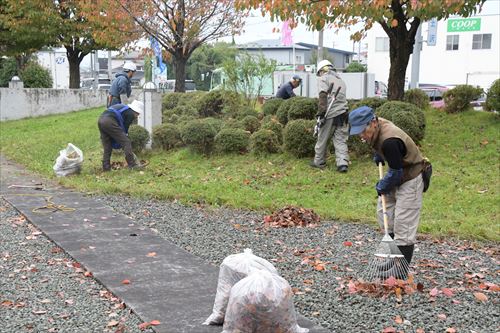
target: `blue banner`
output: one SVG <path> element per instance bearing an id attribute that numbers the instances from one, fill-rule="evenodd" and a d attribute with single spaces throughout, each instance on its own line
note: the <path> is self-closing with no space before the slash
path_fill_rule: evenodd
<path id="1" fill-rule="evenodd" d="M 157 58 L 158 68 L 159 66 L 160 72 L 161 73 L 162 73 L 166 70 L 166 66 L 163 62 L 162 59 L 162 55 L 161 48 L 157 40 L 153 37 L 150 38 L 151 46 L 152 48 L 154 53 Z"/>

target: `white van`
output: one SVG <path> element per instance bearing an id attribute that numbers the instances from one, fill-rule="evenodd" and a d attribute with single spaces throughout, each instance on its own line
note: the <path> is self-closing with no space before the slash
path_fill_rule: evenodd
<path id="1" fill-rule="evenodd" d="M 158 88 L 164 92 L 174 92 L 175 90 L 175 80 L 168 80 L 164 83 L 160 83 Z M 185 91 L 188 92 L 192 92 L 196 91 L 196 86 L 194 81 L 192 80 L 185 80 Z"/>

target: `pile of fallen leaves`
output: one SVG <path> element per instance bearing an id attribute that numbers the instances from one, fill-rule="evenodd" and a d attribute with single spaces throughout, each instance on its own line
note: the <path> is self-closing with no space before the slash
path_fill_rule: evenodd
<path id="1" fill-rule="evenodd" d="M 300 207 L 287 206 L 277 211 L 276 211 L 270 215 L 265 216 L 263 222 L 266 227 L 280 228 L 295 227 L 316 227 L 320 221 L 320 217 L 313 210 Z"/>
<path id="2" fill-rule="evenodd" d="M 398 302 L 402 302 L 402 294 L 411 295 L 417 291 L 421 292 L 425 289 L 422 283 L 415 283 L 414 280 L 413 275 L 409 274 L 408 280 L 400 280 L 393 277 L 390 277 L 381 283 L 373 283 L 360 280 L 354 281 L 355 280 L 350 280 L 347 285 L 349 293 L 357 293 L 380 297 L 386 297 L 392 294 L 394 294 Z"/>
<path id="3" fill-rule="evenodd" d="M 114 170 L 126 169 L 128 168 L 128 164 L 124 161 L 112 161 L 111 164 L 111 168 Z M 145 160 L 141 160 L 140 159 L 139 164 L 143 166 L 147 166 L 149 163 L 149 162 Z"/>

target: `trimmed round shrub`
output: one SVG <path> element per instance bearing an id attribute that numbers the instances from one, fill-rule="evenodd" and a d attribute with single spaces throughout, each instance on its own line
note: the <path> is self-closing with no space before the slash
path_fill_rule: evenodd
<path id="1" fill-rule="evenodd" d="M 496 79 L 493 83 L 489 89 L 487 95 L 486 101 L 485 103 L 486 109 L 491 111 L 495 110 L 500 112 L 500 79 Z"/>
<path id="2" fill-rule="evenodd" d="M 359 136 L 357 135 L 353 135 L 355 136 L 349 136 L 347 143 L 349 151 L 349 153 L 355 155 L 359 157 L 368 156 L 366 157 L 371 158 L 373 154 L 371 146 L 367 143 L 366 142 L 362 142 Z"/>
<path id="3" fill-rule="evenodd" d="M 261 129 L 271 130 L 276 134 L 278 141 L 280 145 L 283 143 L 283 130 L 284 126 L 275 118 L 270 118 L 272 119 L 264 119 L 262 124 Z"/>
<path id="4" fill-rule="evenodd" d="M 203 154 L 208 154 L 212 151 L 215 137 L 217 133 L 214 127 L 210 122 L 205 119 L 196 119 L 188 122 L 182 126 L 180 130 L 182 139 L 185 144 L 195 151 L 199 152 Z"/>
<path id="5" fill-rule="evenodd" d="M 152 133 L 153 139 L 153 146 L 160 148 L 164 150 L 169 150 L 182 145 L 182 141 L 179 129 L 175 125 L 168 123 L 164 123 L 154 128 Z"/>
<path id="6" fill-rule="evenodd" d="M 462 112 L 467 110 L 471 107 L 470 103 L 474 100 L 479 98 L 483 92 L 482 88 L 469 85 L 459 85 L 454 88 L 444 92 L 443 97 L 445 105 L 444 110 L 448 113 L 457 113 Z"/>
<path id="7" fill-rule="evenodd" d="M 244 131 L 244 126 L 240 120 L 233 118 L 225 118 L 222 124 L 222 129 L 231 128 L 236 129 L 243 129 Z"/>
<path id="8" fill-rule="evenodd" d="M 376 115 L 390 121 L 400 128 L 405 132 L 413 139 L 415 143 L 419 143 L 424 138 L 425 132 L 425 116 L 423 111 L 416 106 L 410 103 L 398 101 L 389 101 L 377 109 Z"/>
<path id="9" fill-rule="evenodd" d="M 281 124 L 286 125 L 289 119 L 288 118 L 288 112 L 291 107 L 292 103 L 293 105 L 293 100 L 297 97 L 292 97 L 283 101 L 279 107 L 276 113 L 276 116 Z"/>
<path id="10" fill-rule="evenodd" d="M 315 115 L 317 114 L 318 110 L 318 99 L 314 98 L 300 97 L 293 98 L 290 106 L 288 110 L 288 121 L 298 119 L 315 119 Z"/>
<path id="11" fill-rule="evenodd" d="M 252 134 L 250 141 L 250 148 L 252 153 L 259 154 L 265 154 L 278 153 L 280 150 L 280 143 L 276 134 L 276 133 L 271 130 L 267 129 L 261 129 Z"/>
<path id="12" fill-rule="evenodd" d="M 213 127 L 217 134 L 220 130 L 221 130 L 224 125 L 224 121 L 222 119 L 210 117 L 208 117 L 204 119 L 207 122 Z"/>
<path id="13" fill-rule="evenodd" d="M 422 109 L 425 109 L 429 107 L 429 97 L 423 90 L 415 88 L 416 89 L 411 89 L 407 90 L 404 94 L 403 101 L 413 104 Z"/>
<path id="14" fill-rule="evenodd" d="M 19 74 L 21 79 L 24 83 L 24 88 L 52 88 L 53 81 L 50 73 L 47 69 L 36 62 L 31 61 L 21 70 Z"/>
<path id="15" fill-rule="evenodd" d="M 253 107 L 249 106 L 241 106 L 237 112 L 233 115 L 238 119 L 243 119 L 248 116 L 250 116 L 258 118 L 259 114 Z"/>
<path id="16" fill-rule="evenodd" d="M 171 92 L 173 93 L 167 93 L 163 95 L 162 100 L 162 111 L 174 109 L 179 103 L 179 102 L 182 98 L 183 93 L 175 92 Z"/>
<path id="17" fill-rule="evenodd" d="M 171 109 L 163 109 L 162 114 L 163 118 L 163 122 L 169 122 L 174 123 L 175 121 L 175 116 L 179 117 L 183 116 L 187 116 L 194 119 L 194 118 L 198 118 L 198 113 L 196 109 L 191 105 L 183 104 L 178 104 L 178 105 Z M 173 117 L 174 121 L 170 121 Z"/>
<path id="18" fill-rule="evenodd" d="M 363 99 L 356 102 L 352 104 L 350 109 L 351 111 L 361 106 L 366 105 L 370 107 L 375 110 L 385 104 L 385 103 L 389 100 L 376 97 L 370 97 Z"/>
<path id="19" fill-rule="evenodd" d="M 253 133 L 256 131 L 260 128 L 260 122 L 257 117 L 253 116 L 247 116 L 241 120 L 241 122 L 245 130 L 251 132 L 249 133 Z"/>
<path id="20" fill-rule="evenodd" d="M 131 141 L 133 151 L 135 151 L 139 152 L 143 150 L 148 142 L 149 142 L 150 138 L 149 132 L 143 127 L 138 125 L 133 124 L 129 127 L 128 136 Z"/>
<path id="21" fill-rule="evenodd" d="M 285 150 L 290 153 L 294 156 L 300 158 L 314 155 L 314 147 L 317 139 L 313 135 L 313 129 L 316 121 L 312 120 L 299 119 L 290 121 L 285 127 L 283 137 Z"/>
<path id="22" fill-rule="evenodd" d="M 162 98 L 162 111 L 169 109 L 173 109 L 177 106 L 182 105 L 189 105 L 197 110 L 198 110 L 198 105 L 199 101 L 203 96 L 207 94 L 206 92 L 202 91 L 198 91 L 194 92 L 186 93 L 177 92 L 173 92 L 165 93 Z"/>
<path id="23" fill-rule="evenodd" d="M 241 153 L 246 152 L 249 145 L 250 139 L 250 133 L 241 129 L 231 129 L 222 129 L 215 137 L 215 146 L 217 151 L 227 153 Z"/>
<path id="24" fill-rule="evenodd" d="M 223 113 L 236 114 L 242 104 L 241 96 L 237 93 L 223 90 L 214 90 L 201 97 L 197 104 L 198 112 L 201 117 L 218 117 L 223 115 Z"/>
<path id="25" fill-rule="evenodd" d="M 263 105 L 262 110 L 265 116 L 266 115 L 276 115 L 278 109 L 283 102 L 284 100 L 280 98 L 273 98 L 266 100 L 264 104 Z"/>

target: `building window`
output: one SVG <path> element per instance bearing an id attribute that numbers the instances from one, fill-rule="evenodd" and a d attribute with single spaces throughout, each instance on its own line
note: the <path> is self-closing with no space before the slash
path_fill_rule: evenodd
<path id="1" fill-rule="evenodd" d="M 389 51 L 389 38 L 387 37 L 376 37 L 376 42 L 375 51 L 380 52 L 385 52 Z"/>
<path id="2" fill-rule="evenodd" d="M 446 50 L 458 50 L 459 48 L 459 35 L 447 35 Z"/>
<path id="3" fill-rule="evenodd" d="M 491 49 L 491 34 L 474 34 L 473 37 L 472 45 L 472 49 Z"/>
<path id="4" fill-rule="evenodd" d="M 303 63 L 302 60 L 302 56 L 298 55 L 296 55 L 295 60 L 297 64 L 301 64 Z"/>

